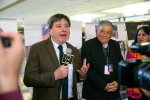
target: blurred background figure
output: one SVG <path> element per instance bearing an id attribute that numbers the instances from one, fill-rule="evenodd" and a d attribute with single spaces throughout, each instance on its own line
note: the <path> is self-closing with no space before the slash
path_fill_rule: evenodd
<path id="1" fill-rule="evenodd" d="M 128 98 L 130 100 L 150 100 L 148 99 L 150 96 L 150 91 L 138 88 L 134 87 L 136 88 L 127 88 L 127 92 Z M 148 26 L 142 26 L 138 28 L 135 39 L 133 43 L 133 45 L 135 44 L 139 44 L 143 43 L 150 42 L 150 27 Z M 131 51 L 129 47 L 128 53 L 127 56 L 128 61 L 129 60 L 138 59 L 143 59 L 150 60 L 150 57 L 149 57 L 145 55 L 141 55 L 140 53 L 136 53 Z"/>
<path id="2" fill-rule="evenodd" d="M 118 38 L 118 32 L 117 25 L 115 25 L 114 24 L 113 29 L 112 37 Z"/>
<path id="3" fill-rule="evenodd" d="M 0 100 L 23 100 L 19 87 L 18 88 L 19 74 L 20 70 L 24 56 L 24 48 L 21 35 L 17 33 L 6 32 L 4 33 L 1 28 L 0 31 Z M 10 47 L 5 47 L 3 43 L 2 42 L 1 37 L 5 37 L 10 39 L 11 45 Z"/>
<path id="4" fill-rule="evenodd" d="M 120 49 L 121 49 L 121 53 L 125 61 L 127 54 L 127 48 L 125 42 L 126 41 L 119 41 Z"/>

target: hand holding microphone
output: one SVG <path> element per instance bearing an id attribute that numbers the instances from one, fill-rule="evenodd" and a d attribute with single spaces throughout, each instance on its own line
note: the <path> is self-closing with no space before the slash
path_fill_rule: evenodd
<path id="1" fill-rule="evenodd" d="M 67 65 L 72 63 L 73 59 L 74 56 L 70 54 L 72 54 L 72 50 L 69 48 L 67 48 L 66 54 L 64 54 L 61 62 L 61 66 L 56 69 L 54 73 L 55 79 L 55 80 L 62 79 L 68 76 L 68 72 L 69 70 Z"/>
<path id="2" fill-rule="evenodd" d="M 54 73 L 55 77 L 55 80 L 62 79 L 68 76 L 68 67 L 64 65 L 62 65 L 56 69 Z"/>

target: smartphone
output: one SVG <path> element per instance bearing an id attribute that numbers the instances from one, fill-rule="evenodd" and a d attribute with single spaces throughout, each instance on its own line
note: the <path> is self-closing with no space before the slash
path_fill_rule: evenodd
<path id="1" fill-rule="evenodd" d="M 0 37 L 2 42 L 2 43 L 4 47 L 10 47 L 11 46 L 11 42 L 9 38 L 5 37 L 0 36 L 2 37 Z"/>

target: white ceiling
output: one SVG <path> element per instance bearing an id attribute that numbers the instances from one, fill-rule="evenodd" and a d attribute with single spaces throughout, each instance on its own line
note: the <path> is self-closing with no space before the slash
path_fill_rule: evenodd
<path id="1" fill-rule="evenodd" d="M 108 16 L 111 17 L 116 16 L 114 17 L 123 16 L 122 14 L 111 13 L 107 12 L 107 13 L 101 12 L 104 10 L 110 9 L 123 6 L 130 4 L 133 4 L 144 1 L 150 1 L 150 0 L 0 0 L 0 18 L 48 18 L 52 15 L 56 13 L 63 13 L 69 16 L 70 17 L 79 14 L 89 13 L 100 14 L 105 14 L 107 18 Z"/>

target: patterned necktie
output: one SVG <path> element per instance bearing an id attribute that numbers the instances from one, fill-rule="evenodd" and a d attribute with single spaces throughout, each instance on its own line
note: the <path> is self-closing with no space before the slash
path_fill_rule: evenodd
<path id="1" fill-rule="evenodd" d="M 68 100 L 68 76 L 63 79 L 62 80 L 62 91 L 61 100 Z M 60 45 L 58 46 L 59 52 L 60 63 L 61 65 L 63 54 L 63 49 L 62 45 Z"/>

